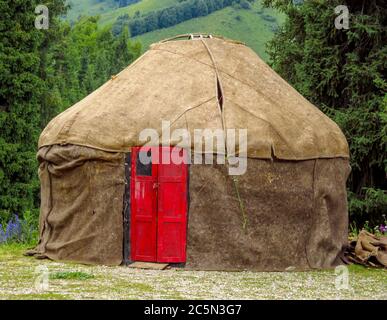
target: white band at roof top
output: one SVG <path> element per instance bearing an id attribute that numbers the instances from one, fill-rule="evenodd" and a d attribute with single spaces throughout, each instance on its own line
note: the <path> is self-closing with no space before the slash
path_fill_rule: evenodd
<path id="1" fill-rule="evenodd" d="M 190 40 L 207 38 L 211 39 L 215 37 L 211 34 L 205 34 L 193 33 L 191 34 L 185 34 L 174 36 L 175 37 L 165 39 L 160 41 L 162 43 L 166 42 L 183 38 L 187 38 Z M 218 37 L 221 38 L 223 37 Z M 218 38 L 217 36 L 216 38 Z"/>
<path id="2" fill-rule="evenodd" d="M 190 34 L 189 37 L 190 40 L 193 40 L 197 38 L 199 39 L 208 38 L 212 39 L 214 37 L 210 34 L 206 35 L 200 34 Z"/>

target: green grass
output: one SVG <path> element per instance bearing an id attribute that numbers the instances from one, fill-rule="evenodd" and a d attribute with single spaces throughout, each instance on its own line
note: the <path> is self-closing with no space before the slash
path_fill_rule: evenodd
<path id="1" fill-rule="evenodd" d="M 77 271 L 79 272 L 57 272 L 50 274 L 50 279 L 56 280 L 55 279 L 75 280 L 85 280 L 94 278 L 94 275 L 87 273 Z"/>
<path id="2" fill-rule="evenodd" d="M 178 0 L 141 0 L 140 2 L 124 7 L 119 8 L 113 0 L 106 0 L 102 2 L 98 2 L 95 0 L 69 0 L 66 2 L 70 3 L 71 9 L 67 13 L 66 20 L 71 21 L 76 21 L 79 16 L 93 16 L 98 15 L 101 17 L 100 22 L 101 25 L 112 25 L 119 16 L 125 14 L 134 15 L 136 11 L 140 11 L 141 14 L 172 6 L 178 2 Z"/>
<path id="3" fill-rule="evenodd" d="M 142 270 L 123 267 L 89 266 L 79 264 L 55 262 L 48 260 L 41 260 L 23 256 L 23 252 L 30 246 L 18 244 L 0 245 L 0 299 L 110 299 L 387 299 L 387 270 L 367 268 L 354 265 L 348 267 L 350 288 L 338 290 L 335 287 L 335 270 L 330 270 L 303 272 L 217 272 L 189 271 L 182 269 L 160 270 Z M 35 285 L 41 269 L 49 271 L 49 287 L 45 291 L 37 290 Z"/>
<path id="4" fill-rule="evenodd" d="M 21 255 L 27 250 L 34 247 L 34 244 L 15 243 L 11 243 L 9 244 L 1 244 L 0 247 L 0 261 L 5 259 L 10 258 Z"/>
<path id="5" fill-rule="evenodd" d="M 275 28 L 282 24 L 284 20 L 284 16 L 276 11 L 268 8 L 262 8 L 261 1 L 257 0 L 252 6 L 251 10 L 236 9 L 235 7 L 228 7 L 213 13 L 207 16 L 189 20 L 168 28 L 153 31 L 133 38 L 135 40 L 139 40 L 143 45 L 143 51 L 147 50 L 150 44 L 154 43 L 166 38 L 181 34 L 190 33 L 208 33 L 216 35 L 220 35 L 228 38 L 241 41 L 245 43 L 249 46 L 265 60 L 268 61 L 268 56 L 265 51 L 267 42 L 273 38 Z M 96 5 L 93 0 L 79 0 L 74 8 L 69 12 L 68 17 L 70 20 L 80 14 L 89 15 L 101 13 L 99 23 L 103 26 L 110 25 L 111 27 L 119 16 L 125 14 L 133 16 L 137 10 L 144 14 L 174 5 L 179 1 L 175 0 L 143 0 L 135 4 L 121 8 L 109 8 L 107 4 L 109 1 L 104 1 L 104 11 L 99 12 L 101 4 Z"/>
<path id="6" fill-rule="evenodd" d="M 106 0 L 102 2 L 98 2 L 95 0 L 68 0 L 67 3 L 70 4 L 70 9 L 67 13 L 65 17 L 68 21 L 76 21 L 79 16 L 91 16 L 100 15 L 107 12 L 114 10 L 117 6 L 113 0 Z"/>
<path id="7" fill-rule="evenodd" d="M 149 12 L 158 10 L 172 6 L 178 3 L 178 0 L 141 0 L 141 1 L 132 5 L 126 7 L 118 8 L 102 14 L 99 23 L 103 26 L 108 25 L 112 25 L 120 15 L 127 14 L 132 17 L 133 17 L 136 11 L 140 11 L 141 14 L 149 13 Z"/>
<path id="8" fill-rule="evenodd" d="M 172 27 L 158 30 L 138 36 L 132 39 L 139 40 L 143 45 L 143 50 L 147 50 L 150 44 L 179 34 L 192 33 L 209 33 L 215 35 L 220 35 L 232 39 L 241 41 L 245 43 L 261 56 L 264 60 L 268 61 L 268 56 L 265 51 L 267 42 L 272 39 L 274 32 L 274 28 L 279 24 L 283 24 L 284 18 L 281 14 L 270 9 L 263 10 L 260 3 L 256 1 L 251 10 L 236 9 L 233 7 L 228 7 L 204 17 L 189 20 Z M 275 17 L 276 22 L 267 21 L 267 16 Z"/>

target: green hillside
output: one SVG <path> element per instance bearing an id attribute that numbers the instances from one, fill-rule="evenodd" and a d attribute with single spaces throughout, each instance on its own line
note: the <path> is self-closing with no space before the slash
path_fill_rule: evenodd
<path id="1" fill-rule="evenodd" d="M 80 16 L 86 16 L 101 15 L 100 25 L 112 25 L 120 15 L 127 14 L 132 16 L 138 11 L 142 14 L 172 6 L 178 3 L 178 0 L 141 0 L 140 2 L 124 7 L 119 8 L 115 0 L 68 0 L 67 3 L 71 6 L 65 18 L 70 21 L 75 21 Z"/>
<path id="2" fill-rule="evenodd" d="M 76 21 L 79 16 L 91 16 L 100 15 L 104 13 L 109 12 L 117 8 L 117 4 L 112 0 L 106 0 L 102 1 L 96 0 L 68 0 L 67 3 L 70 7 L 70 9 L 67 14 L 65 18 L 70 21 Z"/>
<path id="3" fill-rule="evenodd" d="M 115 9 L 101 15 L 100 24 L 103 25 L 112 25 L 118 17 L 124 14 L 128 14 L 129 16 L 133 16 L 138 10 L 142 14 L 148 13 L 154 11 L 172 6 L 178 3 L 178 0 L 141 0 L 140 2 L 133 4 L 129 6 Z M 82 0 L 85 1 L 87 0 Z"/>
<path id="4" fill-rule="evenodd" d="M 228 7 L 204 17 L 189 20 L 172 27 L 158 30 L 141 35 L 132 39 L 139 40 L 143 45 L 143 50 L 147 49 L 149 45 L 160 40 L 180 34 L 191 33 L 209 33 L 215 35 L 221 35 L 225 37 L 241 41 L 245 43 L 258 53 L 264 60 L 268 59 L 265 49 L 265 45 L 273 36 L 275 30 L 283 21 L 283 16 L 272 10 L 262 8 L 259 0 L 253 5 L 251 10 L 239 9 L 232 7 Z"/>
<path id="5" fill-rule="evenodd" d="M 284 17 L 272 9 L 262 8 L 261 0 L 257 0 L 251 5 L 251 9 L 241 9 L 237 6 L 227 7 L 206 16 L 189 20 L 168 28 L 161 29 L 146 33 L 133 38 L 140 41 L 143 45 L 144 52 L 150 44 L 175 35 L 189 33 L 208 33 L 222 36 L 244 42 L 258 53 L 263 59 L 267 60 L 268 56 L 265 52 L 265 44 L 272 38 L 274 33 L 278 26 L 282 24 Z M 112 26 L 118 17 L 127 14 L 132 18 L 138 11 L 142 15 L 176 5 L 180 0 L 143 0 L 137 3 L 121 8 L 117 8 L 117 3 L 113 0 L 70 0 L 72 7 L 66 18 L 71 21 L 82 15 L 100 15 L 99 25 L 108 25 Z"/>

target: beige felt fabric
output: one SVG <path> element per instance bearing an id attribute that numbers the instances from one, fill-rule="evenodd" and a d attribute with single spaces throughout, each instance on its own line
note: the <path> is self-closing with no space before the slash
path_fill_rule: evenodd
<path id="1" fill-rule="evenodd" d="M 38 158 L 40 165 L 41 192 L 40 243 L 30 254 L 53 259 L 96 264 L 118 265 L 122 262 L 123 238 L 123 200 L 125 180 L 124 157 L 131 147 L 144 144 L 139 139 L 140 132 L 145 128 L 155 129 L 161 135 L 161 120 L 171 121 L 171 129 L 188 129 L 192 137 L 194 129 L 247 129 L 248 139 L 247 149 L 248 165 L 246 174 L 238 178 L 238 192 L 226 166 L 216 165 L 190 165 L 190 198 L 187 253 L 187 268 L 207 270 L 283 270 L 287 268 L 305 269 L 333 267 L 339 263 L 346 242 L 348 220 L 345 182 L 349 173 L 349 154 L 347 141 L 338 126 L 304 98 L 272 70 L 250 48 L 235 42 L 215 38 L 205 39 L 159 42 L 134 63 L 94 92 L 52 120 L 40 135 Z M 245 218 L 241 211 L 238 193 L 245 208 Z M 176 137 L 169 142 L 174 145 L 180 140 Z M 192 148 L 193 143 L 184 147 Z"/>
<path id="2" fill-rule="evenodd" d="M 186 268 L 200 270 L 251 270 L 264 271 L 303 270 L 331 268 L 342 263 L 345 248 L 348 242 L 348 221 L 346 191 L 346 180 L 350 171 L 348 159 L 321 159 L 301 161 L 276 161 L 256 159 L 248 159 L 247 173 L 237 178 L 236 185 L 228 174 L 226 167 L 221 165 L 191 165 L 190 182 L 190 203 L 188 229 L 187 262 Z M 240 193 L 241 203 L 238 198 L 236 186 Z M 245 213 L 239 208 L 242 202 Z"/>
<path id="3" fill-rule="evenodd" d="M 68 145 L 70 146 L 53 146 L 40 149 L 38 159 L 40 163 L 39 172 L 41 184 L 40 233 L 39 243 L 35 249 L 28 254 L 55 260 L 70 261 L 92 264 L 119 265 L 122 261 L 123 243 L 123 200 L 125 179 L 124 168 L 124 153 L 111 153 L 83 147 Z"/>
<path id="4" fill-rule="evenodd" d="M 57 144 L 70 144 L 86 146 L 107 151 L 126 152 L 133 146 L 143 145 L 138 136 L 142 129 L 151 128 L 161 133 L 161 120 L 170 120 L 172 129 L 188 129 L 193 137 L 193 129 L 215 128 L 248 129 L 248 157 L 265 159 L 275 157 L 285 160 L 299 160 L 320 158 L 349 157 L 347 141 L 337 125 L 304 98 L 269 67 L 249 48 L 241 44 L 221 39 L 208 39 L 173 41 L 154 44 L 151 49 L 130 66 L 87 97 L 52 120 L 42 133 L 39 142 L 39 147 Z M 219 105 L 218 81 L 223 95 L 223 106 Z M 171 139 L 171 144 L 178 143 L 179 138 Z"/>
<path id="5" fill-rule="evenodd" d="M 346 194 L 346 180 L 350 171 L 348 160 L 339 158 L 299 161 L 276 161 L 257 159 L 248 159 L 246 174 L 237 178 L 236 186 L 225 165 L 190 165 L 187 259 L 186 268 L 204 270 L 271 270 L 329 268 L 341 263 L 343 248 L 347 245 L 348 221 Z M 123 199 L 125 187 L 124 153 L 112 153 L 79 146 L 70 145 L 43 147 L 39 152 L 41 192 L 40 239 L 38 246 L 28 254 L 63 261 L 72 261 L 90 264 L 119 265 L 123 258 Z M 241 202 L 245 210 L 244 214 L 240 208 Z"/>

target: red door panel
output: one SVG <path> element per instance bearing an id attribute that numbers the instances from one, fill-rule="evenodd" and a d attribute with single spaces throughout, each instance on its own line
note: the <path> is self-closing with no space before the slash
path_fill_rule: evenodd
<path id="1" fill-rule="evenodd" d="M 157 261 L 162 262 L 171 262 L 178 263 L 186 261 L 186 241 L 187 219 L 187 164 L 174 164 L 172 160 L 169 164 L 165 164 L 159 165 L 158 172 L 158 180 L 159 184 L 158 193 L 158 224 Z M 160 153 L 166 156 L 170 156 L 174 154 L 178 157 L 178 152 L 184 159 L 187 155 L 185 150 L 181 149 L 163 147 Z"/>
<path id="2" fill-rule="evenodd" d="M 155 147 L 144 149 L 139 147 L 133 149 L 132 158 L 131 209 L 131 261 L 167 262 L 172 263 L 186 262 L 187 201 L 187 177 L 188 173 L 187 164 L 175 164 L 171 159 L 181 159 L 187 157 L 187 152 L 182 149 L 166 147 Z M 139 152 L 148 152 L 151 151 L 152 165 L 145 166 L 139 163 Z"/>
<path id="3" fill-rule="evenodd" d="M 147 149 L 133 148 L 132 155 L 132 170 L 131 193 L 131 257 L 132 261 L 142 261 L 155 262 L 157 258 L 157 248 L 156 244 L 157 238 L 157 200 L 154 187 L 157 182 L 157 165 L 152 163 L 148 165 L 144 165 L 140 163 L 140 152 L 151 152 L 151 156 L 154 156 L 150 148 Z"/>

